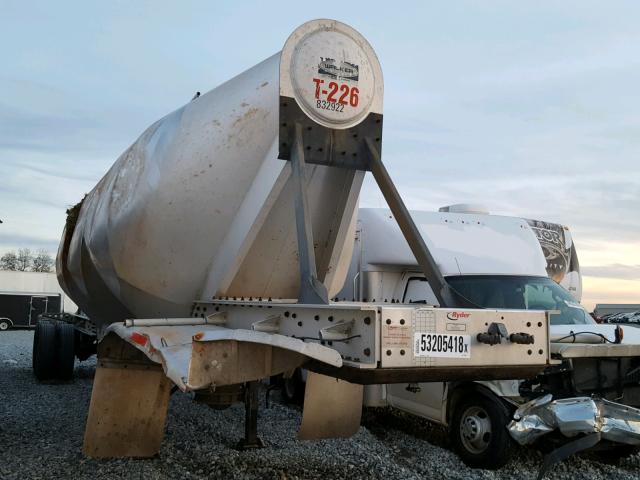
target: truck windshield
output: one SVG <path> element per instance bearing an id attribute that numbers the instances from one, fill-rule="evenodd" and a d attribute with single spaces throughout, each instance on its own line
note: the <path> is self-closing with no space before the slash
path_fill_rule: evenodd
<path id="1" fill-rule="evenodd" d="M 523 309 L 534 310 L 556 310 L 560 313 L 551 315 L 550 320 L 552 325 L 576 324 L 591 324 L 595 322 L 580 304 L 563 288 L 552 280 L 546 277 L 508 276 L 489 276 L 452 276 L 445 278 L 452 288 L 478 306 L 485 308 Z"/>

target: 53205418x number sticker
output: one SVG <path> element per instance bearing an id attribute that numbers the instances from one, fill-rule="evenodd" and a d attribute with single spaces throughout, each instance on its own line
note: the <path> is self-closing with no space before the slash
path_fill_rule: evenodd
<path id="1" fill-rule="evenodd" d="M 470 358 L 470 335 L 463 335 L 445 334 L 421 332 L 414 332 L 414 356 L 419 357 L 435 357 L 458 358 Z"/>

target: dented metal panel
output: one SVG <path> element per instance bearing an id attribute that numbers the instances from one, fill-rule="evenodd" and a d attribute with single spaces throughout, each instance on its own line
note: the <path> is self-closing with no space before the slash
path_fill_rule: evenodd
<path id="1" fill-rule="evenodd" d="M 181 321 L 173 325 L 128 327 L 120 323 L 109 326 L 106 333 L 112 332 L 147 355 L 150 360 L 162 365 L 166 375 L 183 391 L 197 390 L 209 387 L 241 383 L 269 377 L 297 367 L 310 360 L 314 360 L 339 368 L 342 364 L 342 360 L 337 352 L 324 346 L 280 335 L 247 330 L 234 330 L 214 325 L 186 325 Z"/>
<path id="2" fill-rule="evenodd" d="M 614 442 L 640 446 L 640 409 L 597 398 L 582 397 L 553 400 L 551 395 L 546 395 L 520 406 L 514 415 L 514 420 L 507 426 L 512 437 L 522 445 L 531 444 L 539 438 L 557 429 L 566 437 L 574 437 L 580 434 L 600 433 L 602 439 Z"/>

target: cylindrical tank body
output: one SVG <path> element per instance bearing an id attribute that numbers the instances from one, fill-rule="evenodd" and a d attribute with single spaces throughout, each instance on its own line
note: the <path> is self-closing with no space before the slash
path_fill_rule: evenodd
<path id="1" fill-rule="evenodd" d="M 81 308 L 100 325 L 128 318 L 188 316 L 193 300 L 216 296 L 296 298 L 300 285 L 291 169 L 288 161 L 278 159 L 279 104 L 283 89 L 291 86 L 291 79 L 282 80 L 281 56 L 311 42 L 308 31 L 325 32 L 333 29 L 362 49 L 365 42 L 367 59 L 374 65 L 382 93 L 379 65 L 367 42 L 349 27 L 334 21 L 313 21 L 302 26 L 306 36 L 290 39 L 282 51 L 154 123 L 127 149 L 68 219 L 58 254 L 57 271 L 61 285 Z M 332 296 L 342 285 L 351 254 L 356 208 L 363 172 L 320 165 L 306 165 L 308 199 L 319 278 Z M 353 57 L 339 39 L 332 46 L 325 34 L 323 47 L 329 55 Z M 373 105 L 381 105 L 381 97 Z"/>

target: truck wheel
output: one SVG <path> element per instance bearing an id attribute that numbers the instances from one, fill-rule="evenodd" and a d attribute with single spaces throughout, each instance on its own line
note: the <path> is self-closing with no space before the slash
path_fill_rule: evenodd
<path id="1" fill-rule="evenodd" d="M 508 462 L 512 445 L 512 441 L 506 428 L 509 418 L 508 410 L 497 397 L 493 399 L 480 394 L 472 394 L 459 401 L 452 418 L 451 429 L 452 442 L 457 452 L 466 465 L 473 468 L 498 469 Z"/>
<path id="2" fill-rule="evenodd" d="M 305 384 L 302 378 L 302 374 L 300 369 L 296 369 L 291 377 L 287 378 L 281 377 L 282 385 L 282 398 L 285 403 L 297 405 L 302 405 L 304 400 Z"/>
<path id="3" fill-rule="evenodd" d="M 34 337 L 32 356 L 32 365 L 36 378 L 41 381 L 53 378 L 54 368 L 55 353 L 56 341 L 56 334 L 54 325 L 48 322 L 39 321 L 36 326 Z"/>
<path id="4" fill-rule="evenodd" d="M 0 331 L 5 331 L 9 329 L 10 328 L 10 324 L 8 320 L 4 319 L 0 319 Z"/>
<path id="5" fill-rule="evenodd" d="M 74 346 L 75 331 L 74 326 L 66 323 L 60 323 L 55 326 L 56 332 L 56 352 L 54 365 L 56 378 L 63 380 L 70 380 L 73 375 L 75 359 Z"/>

